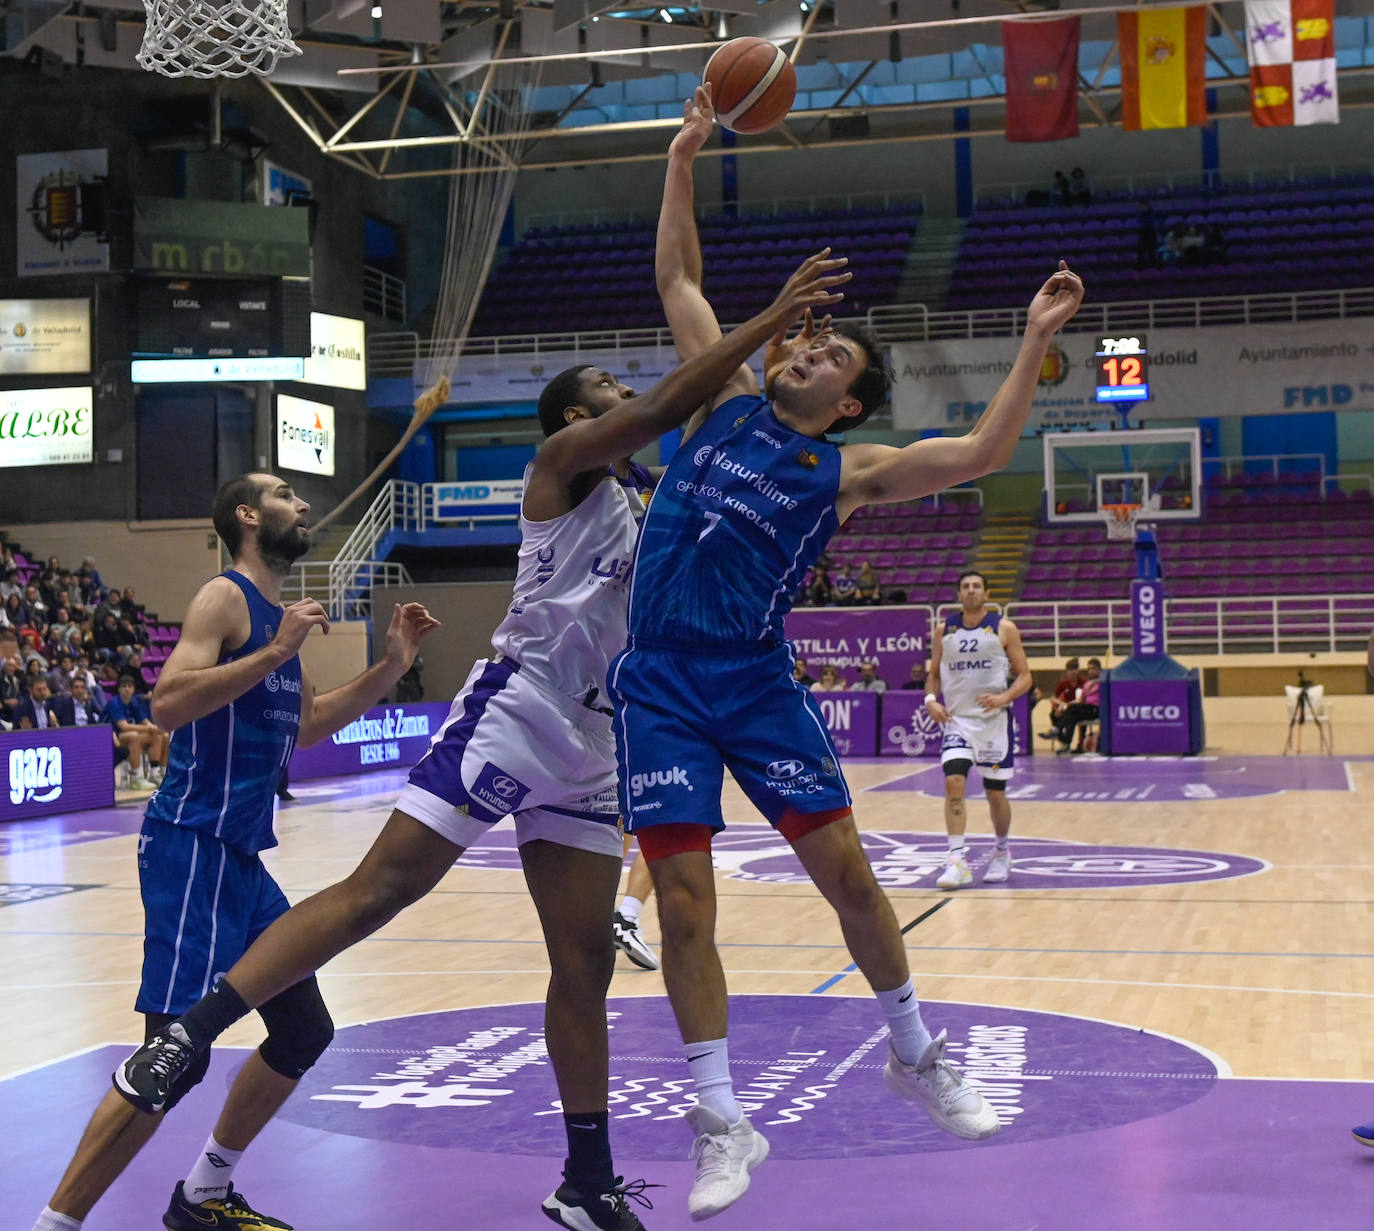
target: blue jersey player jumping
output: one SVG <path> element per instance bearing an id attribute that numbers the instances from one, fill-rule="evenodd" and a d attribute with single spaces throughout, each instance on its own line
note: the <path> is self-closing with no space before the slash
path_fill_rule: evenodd
<path id="1" fill-rule="evenodd" d="M 215 496 L 213 522 L 233 561 L 231 569 L 205 584 L 191 602 L 177 647 L 164 665 L 152 698 L 155 721 L 173 732 L 165 777 L 147 807 L 139 843 L 139 878 L 145 913 L 144 965 L 136 1006 L 150 1039 L 199 999 L 273 921 L 288 911 L 288 902 L 262 863 L 260 852 L 274 846 L 274 797 L 292 751 L 340 730 L 383 697 L 410 667 L 425 636 L 439 625 L 419 603 L 396 607 L 387 632 L 385 658 L 348 683 L 317 697 L 301 668 L 299 650 L 312 628 L 329 629 L 328 613 L 312 598 L 281 607 L 278 594 L 293 562 L 309 549 L 308 507 L 281 478 L 251 473 L 226 482 Z M 333 1038 L 333 1025 L 312 973 L 259 1007 L 268 1037 L 240 1070 L 208 1142 L 183 1182 L 178 1183 L 162 1222 L 169 1231 L 282 1228 L 289 1226 L 254 1211 L 231 1184 L 236 1162 Z M 33 1231 L 74 1231 L 159 1125 L 164 1114 L 205 1076 L 209 1055 L 182 1073 L 156 1115 L 134 1107 L 123 1090 L 110 1090 L 96 1110 L 56 1191 Z"/>
<path id="2" fill-rule="evenodd" d="M 697 1175 L 688 1203 L 693 1219 L 708 1218 L 741 1197 L 769 1148 L 734 1099 L 728 1070 L 726 983 L 714 941 L 715 891 L 710 846 L 723 824 L 719 793 L 727 766 L 745 794 L 786 839 L 838 916 L 850 952 L 882 1004 L 893 1037 L 884 1080 L 895 1094 L 924 1104 L 939 1127 L 966 1139 L 986 1138 L 1000 1127 L 992 1108 L 946 1061 L 944 1033 L 933 1038 L 921 1019 L 898 924 L 861 847 L 846 785 L 818 705 L 794 677 L 782 624 L 796 590 L 838 526 L 862 505 L 911 500 L 1005 466 L 1026 423 L 1041 366 L 1053 334 L 1074 315 L 1083 297 L 1081 281 L 1062 265 L 1033 299 L 1021 350 L 1005 382 L 968 436 L 925 440 L 902 448 L 870 444 L 835 446 L 824 436 L 859 424 L 886 399 L 889 380 L 875 340 L 849 325 L 810 331 L 766 367 L 774 398 L 766 401 L 746 366 L 705 409 L 666 469 L 646 517 L 633 573 L 627 648 L 610 669 L 624 813 L 649 862 L 660 904 L 663 972 L 699 1101 L 686 1115 L 696 1135 Z M 702 292 L 701 256 L 693 213 L 692 163 L 714 124 L 708 92 L 698 89 L 670 151 L 657 243 L 657 284 L 680 358 L 687 360 L 720 339 L 720 327 Z"/>

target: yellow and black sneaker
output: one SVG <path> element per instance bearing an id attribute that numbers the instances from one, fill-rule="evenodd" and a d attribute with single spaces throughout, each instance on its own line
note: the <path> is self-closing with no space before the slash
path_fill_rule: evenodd
<path id="1" fill-rule="evenodd" d="M 169 1206 L 162 1219 L 166 1231 L 279 1231 L 292 1231 L 292 1225 L 254 1211 L 231 1184 L 227 1196 L 202 1203 L 191 1203 L 185 1196 L 183 1182 L 178 1182 Z"/>

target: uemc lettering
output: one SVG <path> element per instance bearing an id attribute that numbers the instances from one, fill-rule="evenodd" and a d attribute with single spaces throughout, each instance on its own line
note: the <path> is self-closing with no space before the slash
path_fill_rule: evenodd
<path id="1" fill-rule="evenodd" d="M 1181 707 L 1174 705 L 1122 705 L 1117 706 L 1117 719 L 1124 721 L 1163 721 L 1176 722 L 1182 719 Z"/>

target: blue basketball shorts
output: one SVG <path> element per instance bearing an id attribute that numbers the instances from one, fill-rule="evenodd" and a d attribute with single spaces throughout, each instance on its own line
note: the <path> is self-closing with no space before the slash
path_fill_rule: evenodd
<path id="1" fill-rule="evenodd" d="M 216 979 L 230 968 L 270 924 L 288 910 L 290 904 L 257 855 L 241 852 L 217 839 L 194 830 L 145 818 L 140 836 L 139 859 L 140 889 L 145 912 L 145 935 L 142 980 L 135 1007 L 137 1012 L 180 1015 L 210 990 Z"/>
<path id="2" fill-rule="evenodd" d="M 720 804 L 724 768 L 728 768 L 743 792 L 772 825 L 790 809 L 803 814 L 845 809 L 853 803 L 825 722 L 812 693 L 792 678 L 792 656 L 786 645 L 771 649 L 747 649 L 732 653 L 699 653 L 634 647 L 624 652 L 611 665 L 608 688 L 615 707 L 615 732 L 622 810 L 631 831 L 669 822 L 706 824 L 717 830 L 725 827 Z"/>

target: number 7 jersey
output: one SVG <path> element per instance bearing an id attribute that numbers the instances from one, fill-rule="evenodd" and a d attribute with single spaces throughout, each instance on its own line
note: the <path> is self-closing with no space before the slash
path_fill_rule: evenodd
<path id="1" fill-rule="evenodd" d="M 653 496 L 642 530 L 632 578 L 630 621 L 630 647 L 721 649 L 756 643 L 774 645 L 783 642 L 783 621 L 807 573 L 838 526 L 835 505 L 840 479 L 840 450 L 834 445 L 798 433 L 779 422 L 768 400 L 745 395 L 724 401 L 673 457 Z"/>

